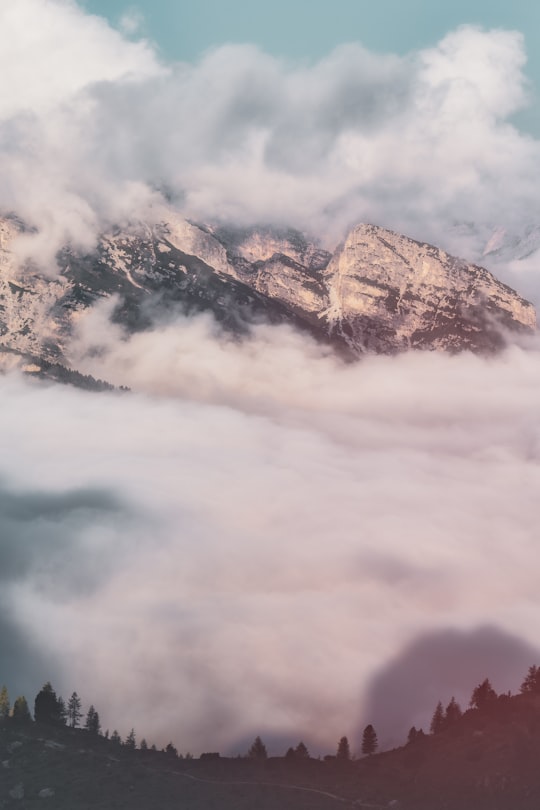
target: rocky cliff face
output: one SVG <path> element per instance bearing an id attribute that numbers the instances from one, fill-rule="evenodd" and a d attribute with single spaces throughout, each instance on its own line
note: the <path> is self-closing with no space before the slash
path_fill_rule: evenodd
<path id="1" fill-rule="evenodd" d="M 455 258 L 436 248 L 372 225 L 357 225 L 333 255 L 295 231 L 278 231 L 267 228 L 245 230 L 196 225 L 169 211 L 158 226 L 141 224 L 104 234 L 92 255 L 81 255 L 67 248 L 59 253 L 59 273 L 51 279 L 28 267 L 20 269 L 12 249 L 22 225 L 14 218 L 0 219 L 0 346 L 4 351 L 60 362 L 67 355 L 73 326 L 79 313 L 103 297 L 118 294 L 120 302 L 115 317 L 130 329 L 142 329 L 149 325 L 149 314 L 180 308 L 185 312 L 211 311 L 224 327 L 242 333 L 252 322 L 291 323 L 353 357 L 365 351 L 392 352 L 410 348 L 451 350 L 492 350 L 503 344 L 507 332 L 535 330 L 534 307 L 484 269 Z"/>
<path id="2" fill-rule="evenodd" d="M 376 226 L 362 224 L 353 229 L 324 272 L 331 304 L 325 313 L 331 329 L 337 331 L 355 350 L 392 351 L 413 348 L 432 348 L 448 350 L 488 350 L 502 344 L 505 330 L 535 329 L 535 308 L 485 269 L 453 257 L 436 247 L 416 241 Z"/>

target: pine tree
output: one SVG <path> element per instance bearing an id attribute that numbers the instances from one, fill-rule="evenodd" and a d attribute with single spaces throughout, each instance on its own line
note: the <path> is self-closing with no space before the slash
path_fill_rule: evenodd
<path id="1" fill-rule="evenodd" d="M 120 745 L 122 741 L 119 732 L 115 729 L 114 729 L 111 735 L 110 740 L 113 744 L 118 745 Z"/>
<path id="2" fill-rule="evenodd" d="M 303 741 L 300 741 L 295 750 L 295 759 L 309 759 L 310 757 L 309 752 L 306 746 Z"/>
<path id="3" fill-rule="evenodd" d="M 258 735 L 255 739 L 248 752 L 248 757 L 255 759 L 267 759 L 267 751 L 266 747 Z"/>
<path id="4" fill-rule="evenodd" d="M 407 739 L 407 743 L 413 744 L 416 741 L 418 736 L 418 732 L 415 726 L 412 726 L 409 731 L 408 734 Z"/>
<path id="5" fill-rule="evenodd" d="M 521 693 L 533 693 L 537 694 L 540 693 L 540 667 L 534 666 L 529 667 L 527 675 L 521 685 L 520 689 Z"/>
<path id="6" fill-rule="evenodd" d="M 446 708 L 444 718 L 444 724 L 446 728 L 452 725 L 462 717 L 462 711 L 460 705 L 456 701 L 453 696 Z"/>
<path id="7" fill-rule="evenodd" d="M 147 742 L 145 738 L 143 738 L 140 743 L 140 750 L 145 752 L 148 750 L 148 746 Z"/>
<path id="8" fill-rule="evenodd" d="M 95 709 L 93 705 L 91 705 L 88 710 L 86 717 L 84 726 L 87 731 L 96 736 L 100 734 L 101 730 L 101 726 L 100 722 L 99 713 Z"/>
<path id="9" fill-rule="evenodd" d="M 0 720 L 4 720 L 9 717 L 10 709 L 10 704 L 8 692 L 7 688 L 4 684 L 0 691 Z"/>
<path id="10" fill-rule="evenodd" d="M 46 682 L 40 691 L 36 696 L 34 706 L 34 713 L 35 721 L 39 723 L 56 724 L 62 724 L 63 720 L 62 714 L 65 707 L 61 698 L 58 698 L 50 682 Z"/>
<path id="11" fill-rule="evenodd" d="M 363 732 L 362 745 L 362 754 L 367 755 L 374 754 L 378 747 L 378 742 L 376 733 L 372 725 L 368 724 L 365 728 Z"/>
<path id="12" fill-rule="evenodd" d="M 497 694 L 493 688 L 488 678 L 487 678 L 474 689 L 471 697 L 470 704 L 472 708 L 482 709 L 488 707 L 494 703 L 497 699 Z"/>
<path id="13" fill-rule="evenodd" d="M 436 734 L 440 732 L 444 729 L 445 722 L 444 713 L 443 707 L 441 701 L 439 701 L 433 714 L 430 726 L 430 731 L 432 734 Z"/>
<path id="14" fill-rule="evenodd" d="M 131 750 L 135 750 L 136 746 L 136 738 L 135 733 L 133 727 L 130 732 L 126 738 L 124 745 L 127 748 Z"/>
<path id="15" fill-rule="evenodd" d="M 24 696 L 20 696 L 16 698 L 13 706 L 12 715 L 13 720 L 20 722 L 28 722 L 32 720 L 26 698 Z"/>
<path id="16" fill-rule="evenodd" d="M 67 710 L 65 702 L 63 698 L 60 695 L 57 699 L 57 712 L 58 722 L 63 725 L 66 725 L 67 721 Z"/>
<path id="17" fill-rule="evenodd" d="M 79 725 L 80 720 L 82 716 L 81 708 L 82 704 L 77 692 L 73 692 L 68 702 L 67 709 L 67 719 L 70 727 L 75 728 Z"/>
<path id="18" fill-rule="evenodd" d="M 166 747 L 165 749 L 165 753 L 172 758 L 177 758 L 178 754 L 178 752 L 176 748 L 173 744 L 172 742 L 169 742 Z"/>
<path id="19" fill-rule="evenodd" d="M 337 750 L 336 757 L 339 761 L 351 761 L 351 754 L 348 739 L 345 735 L 339 741 Z"/>

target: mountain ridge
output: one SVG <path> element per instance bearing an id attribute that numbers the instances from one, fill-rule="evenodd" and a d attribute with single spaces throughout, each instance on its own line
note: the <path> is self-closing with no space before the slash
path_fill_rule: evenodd
<path id="1" fill-rule="evenodd" d="M 329 345 L 350 359 L 368 352 L 391 353 L 412 349 L 491 352 L 504 346 L 508 333 L 532 333 L 536 327 L 534 306 L 484 268 L 454 257 L 437 247 L 371 224 L 357 224 L 332 254 L 316 241 L 292 229 L 226 227 L 195 224 L 168 208 L 158 224 L 135 223 L 125 228 L 114 228 L 100 236 L 95 251 L 86 254 L 67 246 L 58 253 L 58 274 L 48 277 L 31 266 L 20 267 L 12 248 L 25 227 L 14 216 L 0 218 L 0 347 L 50 362 L 68 363 L 70 341 L 80 314 L 100 300 L 115 295 L 121 299 L 113 317 L 129 331 L 151 328 L 148 302 L 153 301 L 153 318 L 179 309 L 187 314 L 210 311 L 226 330 L 245 335 L 253 322 L 288 323 Z"/>

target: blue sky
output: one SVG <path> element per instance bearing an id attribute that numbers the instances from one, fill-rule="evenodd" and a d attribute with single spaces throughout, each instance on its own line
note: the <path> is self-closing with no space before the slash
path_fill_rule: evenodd
<path id="1" fill-rule="evenodd" d="M 82 4 L 88 11 L 107 17 L 115 26 L 128 11 L 138 11 L 143 19 L 139 32 L 156 43 L 164 58 L 192 61 L 209 48 L 227 42 L 252 42 L 271 54 L 301 59 L 318 59 L 341 43 L 359 41 L 370 49 L 402 54 L 415 49 L 433 45 L 449 31 L 463 24 L 477 24 L 488 28 L 497 27 L 522 31 L 525 37 L 528 57 L 527 73 L 532 82 L 534 108 L 519 115 L 518 120 L 524 128 L 540 134 L 540 111 L 537 99 L 540 86 L 540 5 L 528 0 L 455 0 L 451 3 L 441 3 L 430 0 L 326 0 L 276 0 L 272 3 L 262 3 L 251 0 L 134 0 L 85 0 Z"/>
<path id="2" fill-rule="evenodd" d="M 529 0 L 509 4 L 506 0 L 455 0 L 444 5 L 430 0 L 338 0 L 274 0 L 273 4 L 259 3 L 249 0 L 124 0 L 87 0 L 83 3 L 89 11 L 105 16 L 115 23 L 128 10 L 137 8 L 144 16 L 146 33 L 154 39 L 167 57 L 191 60 L 208 47 L 225 42 L 252 42 L 275 54 L 318 58 L 339 43 L 356 40 L 375 50 L 388 50 L 400 53 L 434 43 L 450 29 L 465 23 L 518 29 L 525 33 L 531 52 L 540 37 L 540 7 Z"/>

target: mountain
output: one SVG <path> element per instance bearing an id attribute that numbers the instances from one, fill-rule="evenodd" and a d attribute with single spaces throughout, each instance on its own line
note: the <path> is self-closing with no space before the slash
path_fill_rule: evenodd
<path id="1" fill-rule="evenodd" d="M 13 247 L 25 226 L 14 215 L 0 218 L 0 347 L 6 360 L 23 357 L 31 370 L 48 364 L 67 364 L 71 336 L 80 313 L 98 301 L 113 295 L 119 296 L 114 318 L 130 331 L 148 328 L 153 320 L 181 310 L 187 314 L 209 310 L 226 329 L 243 334 L 253 322 L 289 323 L 334 346 L 340 353 L 353 358 L 367 351 L 390 353 L 411 348 L 420 349 L 491 351 L 503 346 L 508 332 L 532 332 L 536 325 L 534 307 L 480 266 L 456 258 L 437 248 L 374 225 L 358 224 L 332 254 L 299 232 L 262 227 L 246 229 L 194 224 L 168 208 L 158 224 L 138 223 L 100 235 L 95 251 L 84 255 L 67 245 L 58 254 L 58 271 L 51 277 L 28 265 L 20 268 Z"/>

